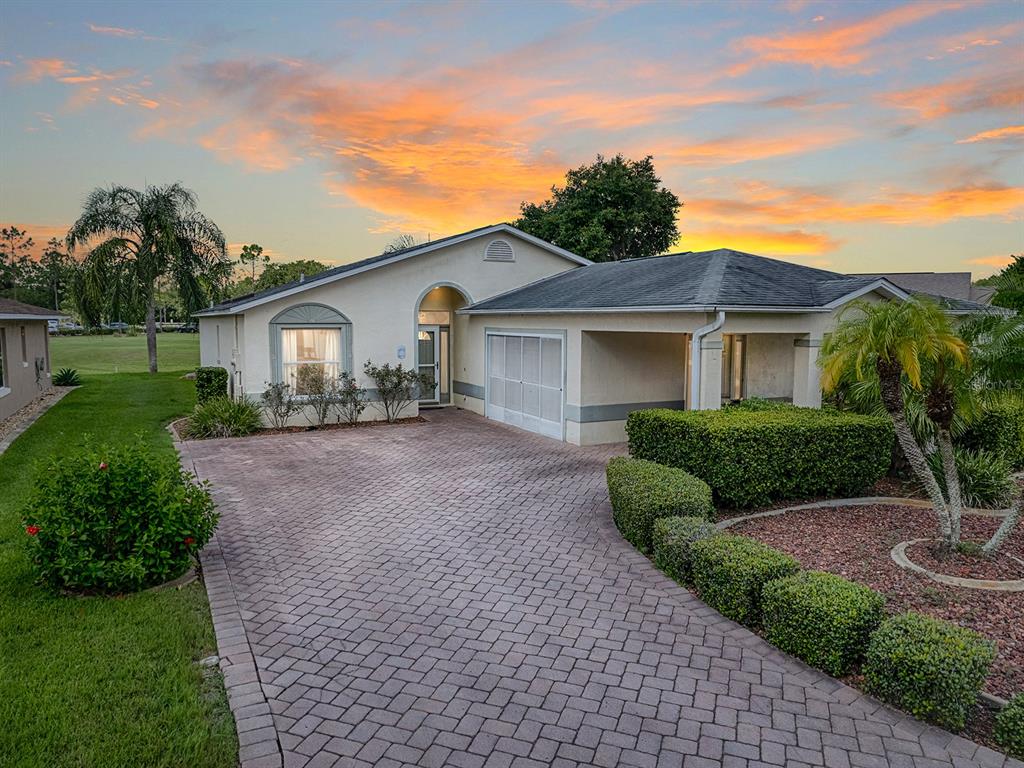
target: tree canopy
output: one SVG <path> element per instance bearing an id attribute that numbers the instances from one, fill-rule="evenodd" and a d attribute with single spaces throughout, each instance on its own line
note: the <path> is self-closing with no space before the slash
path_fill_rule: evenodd
<path id="1" fill-rule="evenodd" d="M 1011 263 L 999 273 L 986 281 L 986 284 L 995 286 L 996 290 L 992 298 L 991 304 L 1013 310 L 1024 315 L 1024 255 L 1013 255 Z"/>
<path id="2" fill-rule="evenodd" d="M 521 217 L 513 223 L 518 228 L 577 254 L 599 262 L 651 256 L 666 252 L 680 238 L 675 216 L 682 204 L 670 190 L 662 186 L 650 155 L 639 161 L 628 160 L 619 154 L 609 160 L 598 154 L 595 163 L 567 171 L 565 185 L 552 187 L 551 198 L 539 204 L 523 202 L 521 206 Z"/>

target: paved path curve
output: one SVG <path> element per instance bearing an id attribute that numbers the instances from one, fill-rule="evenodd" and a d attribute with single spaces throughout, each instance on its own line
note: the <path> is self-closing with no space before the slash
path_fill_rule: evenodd
<path id="1" fill-rule="evenodd" d="M 1008 766 L 1003 756 L 935 728 L 929 728 L 783 655 L 667 579 L 620 538 L 611 524 L 603 476 L 604 463 L 622 446 L 582 449 L 523 433 L 462 412 L 445 411 L 423 424 L 188 443 L 183 458 L 213 484 L 222 515 L 220 532 L 203 557 L 232 707 L 239 725 L 243 766 L 478 766 L 804 766 Z"/>

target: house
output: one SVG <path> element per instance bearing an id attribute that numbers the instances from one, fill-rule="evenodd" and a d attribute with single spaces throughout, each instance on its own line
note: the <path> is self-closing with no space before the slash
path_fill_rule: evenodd
<path id="1" fill-rule="evenodd" d="M 330 374 L 351 371 L 365 388 L 373 386 L 361 375 L 364 361 L 401 363 L 431 375 L 435 383 L 417 407 L 459 406 L 505 423 L 580 445 L 623 440 L 625 418 L 632 409 L 656 407 L 713 409 L 729 401 L 757 395 L 815 407 L 822 401 L 816 360 L 820 343 L 844 305 L 857 298 L 906 300 L 908 293 L 884 278 L 849 276 L 725 249 L 596 264 L 502 223 L 335 268 L 301 281 L 220 304 L 198 313 L 202 364 L 228 368 L 233 394 L 259 395 L 268 382 L 286 381 L 302 392 L 298 371 L 305 365 L 323 365 Z M 956 311 L 968 311 L 973 304 L 960 301 Z"/>
<path id="2" fill-rule="evenodd" d="M 48 329 L 48 321 L 63 317 L 59 312 L 0 297 L 0 421 L 10 416 L 51 386 Z"/>
<path id="3" fill-rule="evenodd" d="M 854 276 L 883 277 L 904 290 L 914 293 L 968 301 L 981 304 L 990 304 L 995 288 L 991 286 L 976 285 L 972 283 L 972 276 L 970 272 L 899 272 L 895 273 L 862 273 Z"/>

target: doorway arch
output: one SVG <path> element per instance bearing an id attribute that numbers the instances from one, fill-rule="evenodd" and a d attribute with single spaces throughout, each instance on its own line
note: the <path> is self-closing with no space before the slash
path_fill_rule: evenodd
<path id="1" fill-rule="evenodd" d="M 418 401 L 421 407 L 440 407 L 451 405 L 458 344 L 460 340 L 460 328 L 464 328 L 464 320 L 457 317 L 456 311 L 472 303 L 472 299 L 468 291 L 459 284 L 448 281 L 440 281 L 431 284 L 420 293 L 414 308 L 413 365 L 418 372 L 431 375 L 434 382 L 434 388 Z"/>

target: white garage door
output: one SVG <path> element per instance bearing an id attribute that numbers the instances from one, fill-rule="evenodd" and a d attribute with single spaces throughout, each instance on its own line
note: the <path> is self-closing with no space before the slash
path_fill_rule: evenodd
<path id="1" fill-rule="evenodd" d="M 563 436 L 562 412 L 563 406 L 563 342 L 560 336 L 538 334 L 487 333 L 487 365 L 488 369 L 486 411 L 486 417 L 561 440 Z"/>

